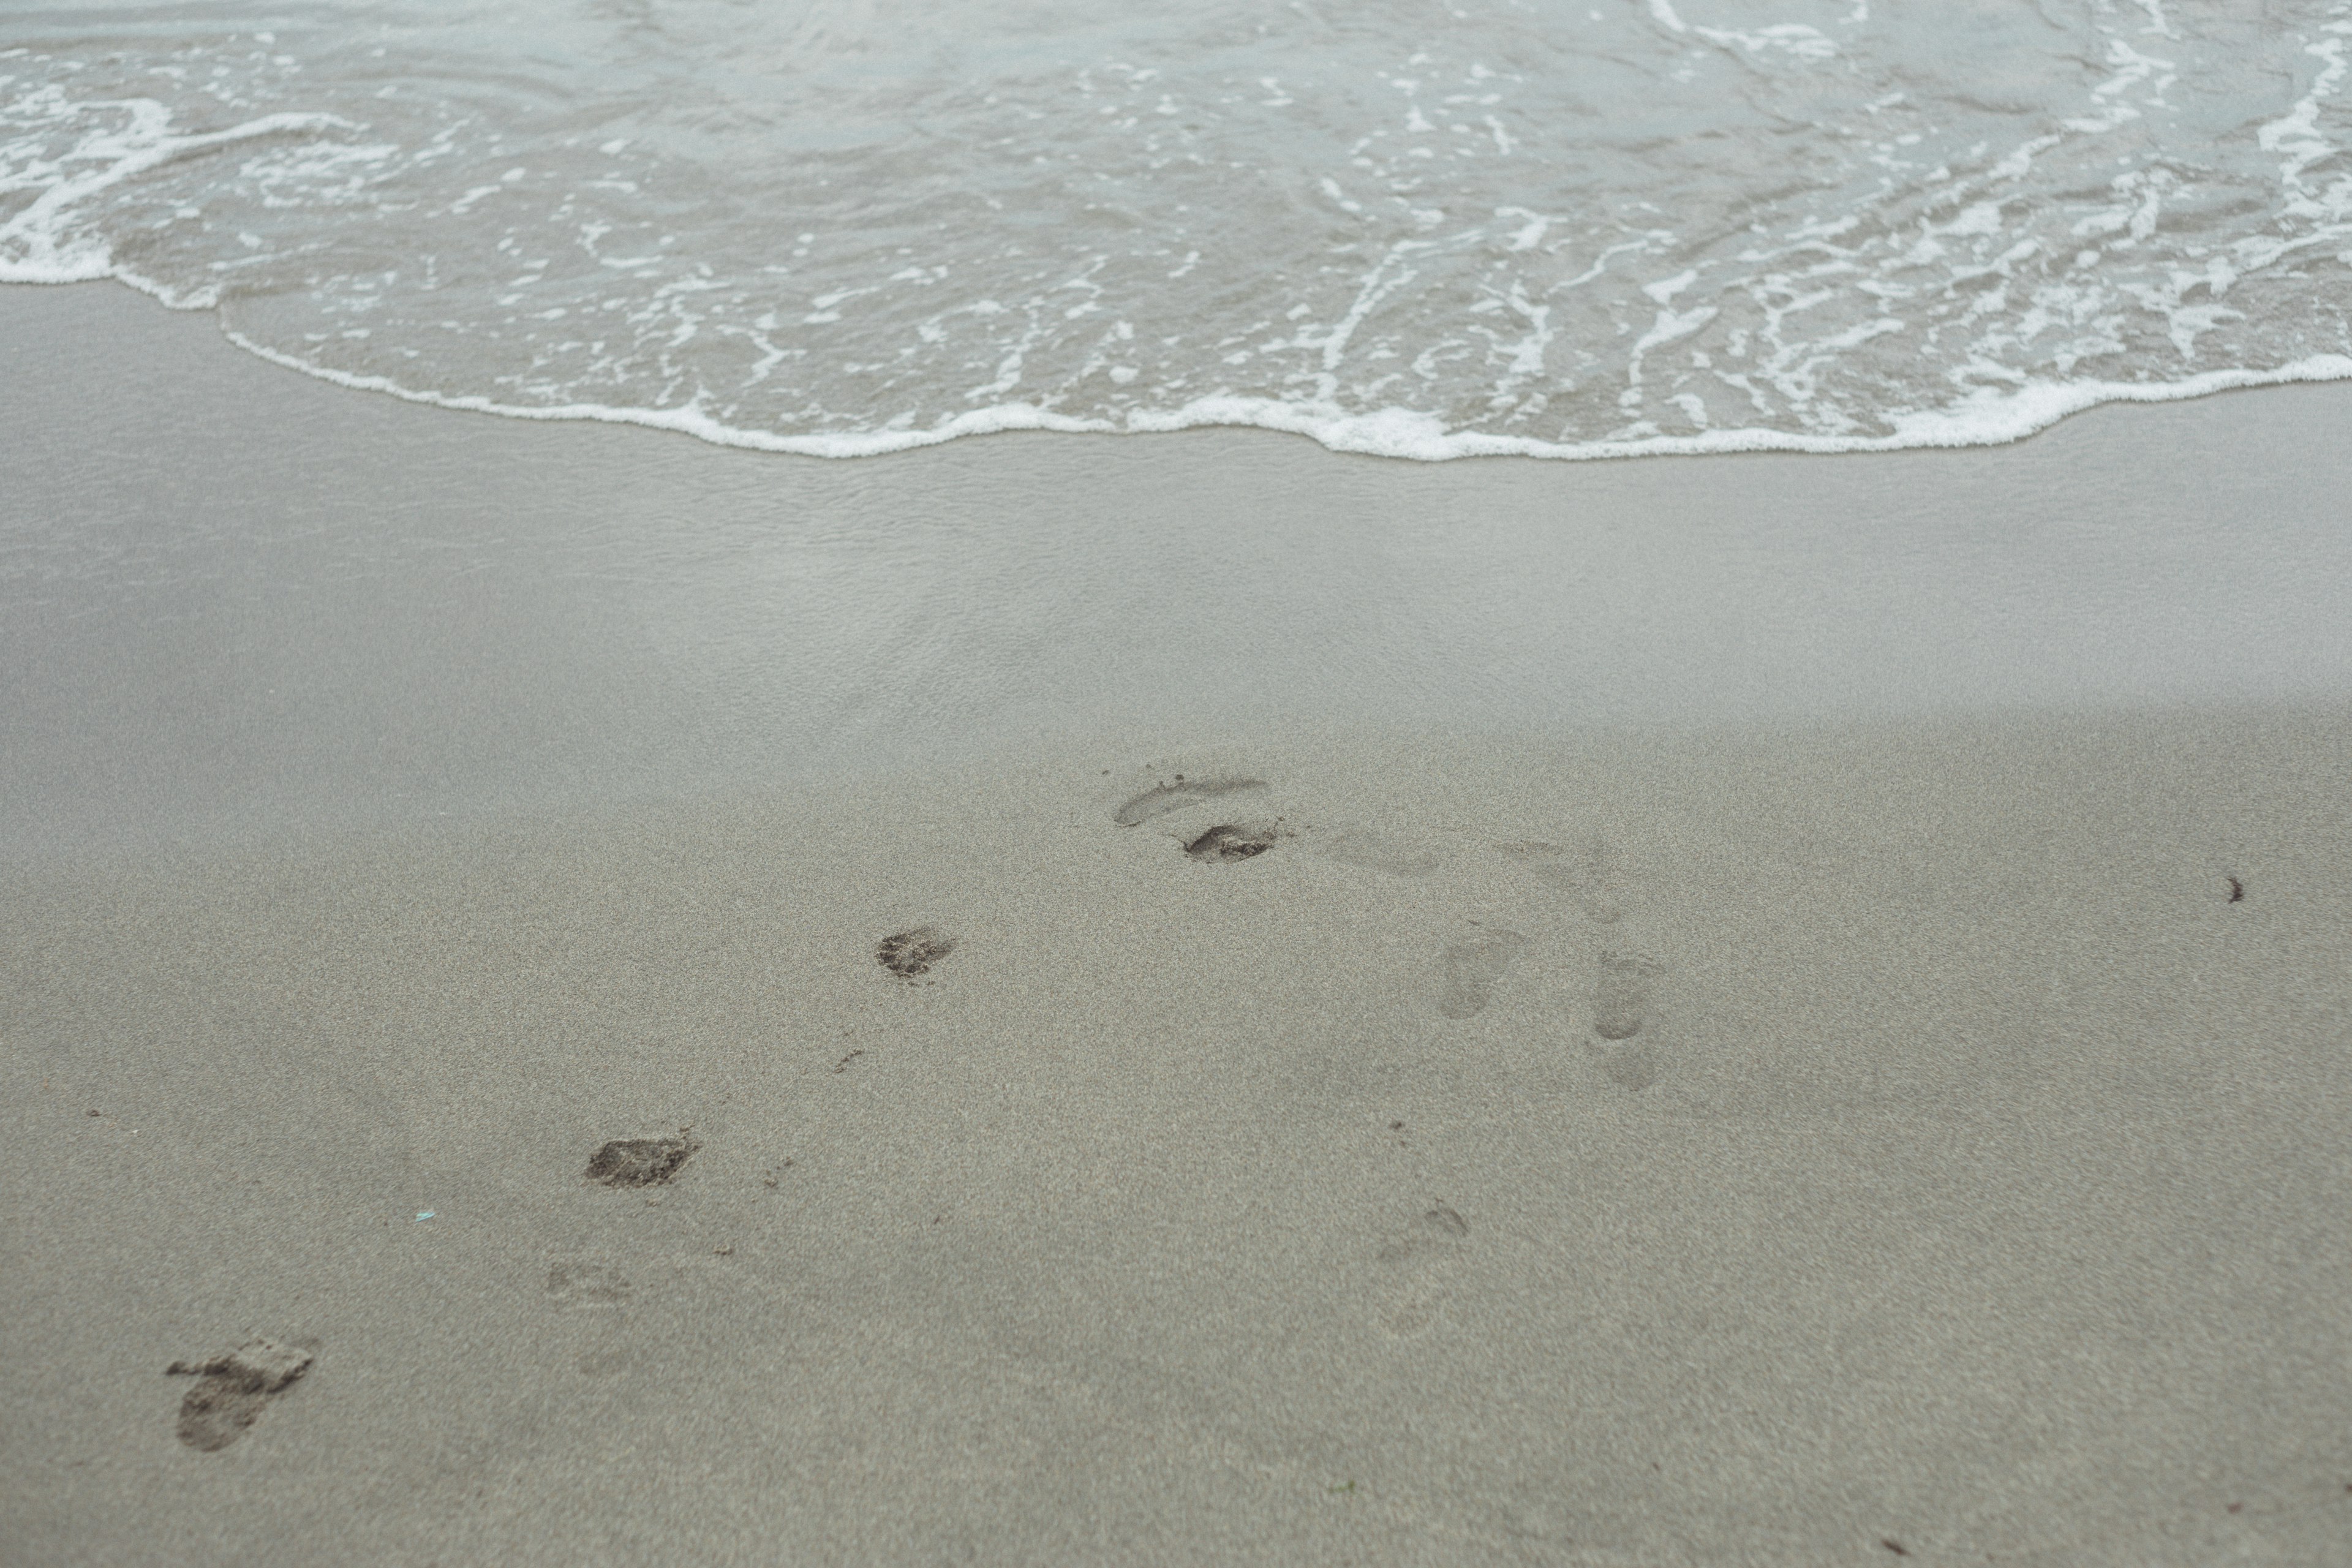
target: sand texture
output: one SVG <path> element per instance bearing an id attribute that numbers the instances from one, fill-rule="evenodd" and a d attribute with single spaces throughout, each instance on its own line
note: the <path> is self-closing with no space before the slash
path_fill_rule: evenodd
<path id="1" fill-rule="evenodd" d="M 0 293 L 0 414 L 14 443 L 0 521 L 0 1311 L 13 1376 L 0 1445 L 0 1563 L 17 1564 L 1489 1564 L 1546 1568 L 1894 1563 L 2336 1568 L 2352 1559 L 2352 623 L 2342 387 L 2088 416 L 2014 450 L 1864 459 L 1401 468 L 1264 437 L 983 442 L 856 466 L 762 458 L 654 436 L 452 416 L 302 382 L 113 289 Z"/>
<path id="2" fill-rule="evenodd" d="M 1405 739 L 941 778 L 282 853 L 19 878 L 0 924 L 13 1238 L 0 1297 L 21 1360 L 8 1452 L 16 1561 L 466 1561 L 1834 1563 L 2049 1563 L 2326 1562 L 2352 1524 L 2352 1257 L 2344 955 L 2352 949 L 2352 847 L 2332 784 L 2352 762 L 2352 724 L 2309 715 L 1653 744 L 1599 755 L 1439 755 Z M 166 1365 L 261 1333 L 314 1347 L 315 1361 L 216 1453 L 190 1438 Z M 1237 860 L 1186 853 L 1233 801 L 1213 796 L 1122 826 L 1162 779 L 1247 771 L 1272 847 Z"/>

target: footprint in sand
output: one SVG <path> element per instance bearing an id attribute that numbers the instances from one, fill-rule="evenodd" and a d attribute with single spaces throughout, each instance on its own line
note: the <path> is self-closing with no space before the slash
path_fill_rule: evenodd
<path id="1" fill-rule="evenodd" d="M 1596 839 L 1574 847 L 1549 842 L 1527 841 L 1499 846 L 1500 852 L 1543 881 L 1564 891 L 1597 923 L 1613 924 L 1625 914 L 1628 901 L 1615 857 L 1604 843 Z"/>
<path id="2" fill-rule="evenodd" d="M 1444 852 L 1424 840 L 1417 837 L 1380 833 L 1366 829 L 1345 829 L 1328 835 L 1318 835 L 1313 842 L 1315 852 L 1326 859 L 1402 877 L 1417 878 L 1432 874 L 1444 863 Z"/>
<path id="3" fill-rule="evenodd" d="M 1118 826 L 1130 826 L 1215 799 L 1264 793 L 1269 786 L 1262 780 L 1241 777 L 1188 778 L 1180 773 L 1171 782 L 1160 784 L 1129 797 L 1113 813 L 1113 821 Z"/>
<path id="4" fill-rule="evenodd" d="M 626 1369 L 634 1361 L 628 1347 L 621 1339 L 626 1306 L 633 1293 L 633 1284 L 617 1268 L 592 1258 L 558 1258 L 551 1265 L 545 1284 L 546 1294 L 557 1312 L 579 1316 L 583 1322 L 597 1325 L 593 1336 L 602 1342 L 592 1344 L 574 1363 L 583 1375 L 604 1377 Z"/>
<path id="5" fill-rule="evenodd" d="M 1637 1038 L 1649 1020 L 1653 991 L 1664 971 L 1664 965 L 1639 953 L 1619 951 L 1603 951 L 1593 1001 L 1593 1048 L 1606 1076 L 1622 1086 L 1637 1092 L 1656 1080 L 1657 1069 L 1652 1040 Z"/>
<path id="6" fill-rule="evenodd" d="M 1277 842 L 1293 836 L 1276 822 L 1254 822 L 1219 825 L 1183 843 L 1184 854 L 1198 861 L 1213 864 L 1232 863 L 1254 858 L 1273 848 Z"/>
<path id="7" fill-rule="evenodd" d="M 701 1145 L 684 1137 L 615 1140 L 602 1146 L 592 1158 L 584 1174 L 589 1181 L 621 1189 L 668 1184 Z"/>
<path id="8" fill-rule="evenodd" d="M 1394 1338 L 1412 1338 L 1427 1331 L 1442 1317 L 1448 1294 L 1444 1282 L 1456 1269 L 1471 1227 L 1466 1218 L 1441 1200 L 1413 1222 L 1403 1235 L 1381 1247 L 1375 1256 L 1392 1271 L 1381 1314 L 1381 1327 Z"/>
<path id="9" fill-rule="evenodd" d="M 1496 928 L 1447 947 L 1441 956 L 1435 998 L 1436 1010 L 1447 1018 L 1467 1019 L 1486 1008 L 1495 987 L 1526 940 L 1517 932 Z"/>
<path id="10" fill-rule="evenodd" d="M 559 1310 L 617 1309 L 626 1301 L 632 1291 L 631 1282 L 614 1267 L 592 1261 L 573 1259 L 552 1264 L 546 1283 L 546 1292 Z"/>
<path id="11" fill-rule="evenodd" d="M 1591 1047 L 1604 1076 L 1620 1087 L 1637 1093 L 1658 1080 L 1659 1073 L 1656 1053 L 1649 1042 L 1636 1041 L 1614 1047 L 1595 1044 Z"/>
<path id="12" fill-rule="evenodd" d="M 1594 1033 L 1604 1041 L 1623 1041 L 1638 1034 L 1645 1022 L 1654 984 L 1664 970 L 1661 963 L 1637 953 L 1617 951 L 1603 951 L 1594 997 Z"/>
<path id="13" fill-rule="evenodd" d="M 926 925 L 887 936 L 877 945 L 876 961 L 892 974 L 908 980 L 921 975 L 956 949 L 956 939 L 937 928 Z"/>
<path id="14" fill-rule="evenodd" d="M 607 1346 L 583 1353 L 575 1363 L 576 1369 L 583 1375 L 593 1377 L 606 1377 L 626 1371 L 634 1364 L 635 1357 L 625 1347 Z"/>
<path id="15" fill-rule="evenodd" d="M 250 1427 L 269 1403 L 304 1375 L 316 1359 L 314 1351 L 257 1337 L 236 1350 L 199 1363 L 175 1362 L 166 1370 L 169 1375 L 194 1376 L 199 1380 L 183 1399 L 177 1425 L 179 1441 L 202 1452 L 215 1452 L 234 1443 Z"/>

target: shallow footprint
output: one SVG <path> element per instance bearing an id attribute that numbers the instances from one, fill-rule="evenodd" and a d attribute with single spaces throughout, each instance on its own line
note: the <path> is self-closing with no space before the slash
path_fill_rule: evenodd
<path id="1" fill-rule="evenodd" d="M 607 1346 L 583 1353 L 575 1363 L 576 1369 L 583 1375 L 593 1377 L 610 1376 L 628 1370 L 635 1358 L 625 1347 Z"/>
<path id="2" fill-rule="evenodd" d="M 1269 786 L 1262 780 L 1236 777 L 1190 779 L 1177 773 L 1172 783 L 1161 784 L 1129 797 L 1113 813 L 1113 820 L 1118 826 L 1129 826 L 1213 799 L 1239 795 L 1263 793 Z"/>
<path id="3" fill-rule="evenodd" d="M 1416 1220 L 1405 1235 L 1380 1248 L 1377 1258 L 1396 1271 L 1388 1301 L 1381 1310 L 1381 1326 L 1392 1337 L 1411 1338 L 1427 1331 L 1442 1317 L 1448 1293 L 1444 1284 L 1470 1230 L 1469 1221 L 1441 1200 Z"/>
<path id="4" fill-rule="evenodd" d="M 635 1187 L 668 1184 L 701 1144 L 679 1136 L 676 1138 L 614 1140 L 602 1146 L 593 1157 L 584 1174 L 588 1180 L 614 1187 Z"/>
<path id="5" fill-rule="evenodd" d="M 1627 901 L 1613 855 L 1603 842 L 1594 839 L 1578 847 L 1540 841 L 1527 841 L 1498 846 L 1501 853 L 1545 881 L 1568 892 L 1591 920 L 1603 924 L 1614 923 L 1625 914 Z"/>
<path id="6" fill-rule="evenodd" d="M 1594 997 L 1594 1033 L 1604 1041 L 1620 1041 L 1631 1038 L 1640 1031 L 1645 1020 L 1654 984 L 1664 972 L 1663 963 L 1636 953 L 1604 950 Z"/>
<path id="7" fill-rule="evenodd" d="M 558 1310 L 618 1308 L 631 1295 L 632 1283 L 614 1266 L 591 1261 L 574 1260 L 556 1263 L 551 1268 L 545 1289 Z"/>
<path id="8" fill-rule="evenodd" d="M 178 1440 L 202 1452 L 216 1452 L 237 1440 L 274 1398 L 304 1375 L 315 1360 L 314 1352 L 257 1337 L 236 1350 L 201 1363 L 175 1362 L 167 1370 L 167 1375 L 190 1375 L 200 1379 L 183 1399 L 177 1425 Z"/>
<path id="9" fill-rule="evenodd" d="M 1448 1018 L 1465 1019 L 1477 1014 L 1486 1006 L 1494 988 L 1526 940 L 1519 933 L 1497 928 L 1446 948 L 1440 960 L 1440 982 L 1435 1004 L 1438 1012 Z"/>
<path id="10" fill-rule="evenodd" d="M 1349 829 L 1313 839 L 1314 850 L 1323 858 L 1355 866 L 1405 877 L 1428 876 L 1444 863 L 1444 853 L 1420 839 L 1378 833 L 1364 829 Z"/>
<path id="11" fill-rule="evenodd" d="M 923 974 L 957 948 L 956 939 L 937 928 L 926 925 L 887 936 L 877 945 L 876 961 L 893 974 L 908 980 Z"/>
<path id="12" fill-rule="evenodd" d="M 1663 963 L 1638 953 L 1606 950 L 1601 956 L 1594 998 L 1593 1039 L 1587 1042 L 1608 1079 L 1631 1091 L 1638 1092 L 1657 1080 L 1658 1058 L 1655 1041 L 1642 1035 L 1649 1019 L 1652 994 L 1658 980 L 1665 973 Z"/>
<path id="13" fill-rule="evenodd" d="M 1276 823 L 1256 822 L 1218 825 L 1183 844 L 1184 854 L 1196 860 L 1213 864 L 1236 862 L 1259 857 L 1291 835 Z"/>
<path id="14" fill-rule="evenodd" d="M 1604 1076 L 1621 1087 L 1633 1092 L 1639 1092 L 1656 1081 L 1658 1075 L 1657 1054 L 1650 1041 L 1636 1041 L 1614 1047 L 1595 1041 L 1591 1047 L 1597 1058 Z"/>

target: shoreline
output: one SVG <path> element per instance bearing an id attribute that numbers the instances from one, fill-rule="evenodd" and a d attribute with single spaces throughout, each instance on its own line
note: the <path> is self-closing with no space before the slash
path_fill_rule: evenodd
<path id="1" fill-rule="evenodd" d="M 788 435 L 724 425 L 698 412 L 579 404 L 547 406 L 505 404 L 481 395 L 448 395 L 406 387 L 391 379 L 312 364 L 229 327 L 215 299 L 175 304 L 165 287 L 134 275 L 79 269 L 52 275 L 0 275 L 0 290 L 120 287 L 177 314 L 208 317 L 223 342 L 266 363 L 341 389 L 373 394 L 430 408 L 529 422 L 606 424 L 683 436 L 724 449 L 847 461 L 901 454 L 992 434 L 1163 435 L 1202 430 L 1298 436 L 1335 455 L 1375 457 L 1416 463 L 1453 463 L 1475 458 L 1516 458 L 1545 462 L 1612 462 L 1630 458 L 1750 455 L 1861 456 L 2002 447 L 2024 442 L 2084 413 L 2104 409 L 2198 401 L 2235 392 L 2352 381 L 2352 356 L 2321 353 L 2267 370 L 2224 368 L 2170 382 L 2077 382 L 2036 384 L 2004 400 L 1984 400 L 1968 412 L 1911 412 L 1894 436 L 1853 438 L 1817 437 L 1758 427 L 1571 444 L 1443 430 L 1430 416 L 1398 408 L 1355 416 L 1285 401 L 1223 395 L 1199 398 L 1179 408 L 1132 413 L 1124 426 L 1055 414 L 1028 404 L 998 405 L 920 432 Z M 1982 422 L 1988 408 L 2002 416 L 1989 426 Z"/>
<path id="2" fill-rule="evenodd" d="M 125 831 L 270 834 L 281 826 L 828 778 L 1101 735 L 1199 738 L 1305 725 L 1542 735 L 1798 724 L 1953 713 L 2332 703 L 2352 693 L 2352 623 L 2334 585 L 2352 579 L 2352 542 L 2336 516 L 2352 470 L 2339 431 L 2352 387 L 2312 386 L 2084 415 L 2017 447 L 1822 460 L 1778 453 L 1654 462 L 1402 464 L 1344 456 L 1266 432 L 1199 431 L 1147 439 L 1016 434 L 851 464 L 730 451 L 646 430 L 467 417 L 326 386 L 235 351 L 207 323 L 110 286 L 0 289 L 0 417 L 19 450 L 0 660 L 24 673 L 0 721 L 0 784 L 16 844 L 99 844 Z"/>
<path id="3" fill-rule="evenodd" d="M 693 410 L 635 409 L 585 404 L 544 407 L 506 404 L 478 395 L 451 395 L 409 389 L 385 377 L 356 374 L 315 365 L 224 327 L 223 339 L 263 362 L 349 390 L 374 393 L 434 408 L 521 420 L 612 424 L 683 435 L 712 446 L 772 454 L 850 461 L 908 452 L 981 436 L 1019 433 L 1134 436 L 1202 430 L 1249 431 L 1303 437 L 1334 454 L 1434 463 L 1497 458 L 1567 462 L 1758 454 L 1849 456 L 2001 447 L 2027 440 L 2077 415 L 2103 407 L 2189 402 L 2229 392 L 2352 381 L 2352 356 L 2319 353 L 2271 370 L 2224 369 L 2169 383 L 2085 382 L 2036 385 L 2002 402 L 1989 401 L 1967 412 L 1913 413 L 1894 436 L 1855 438 L 1816 437 L 1761 428 L 1708 431 L 1696 436 L 1593 440 L 1572 444 L 1443 430 L 1430 416 L 1396 408 L 1355 416 L 1285 401 L 1223 395 L 1202 397 L 1176 409 L 1132 412 L 1125 426 L 1062 416 L 1024 403 L 982 409 L 943 426 L 918 432 L 785 436 L 728 426 Z M 164 303 L 162 293 L 128 279 L 113 279 Z M 166 306 L 210 312 L 215 308 Z"/>

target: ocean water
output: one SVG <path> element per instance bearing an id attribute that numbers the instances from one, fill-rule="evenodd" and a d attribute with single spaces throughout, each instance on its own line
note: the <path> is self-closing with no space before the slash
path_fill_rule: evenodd
<path id="1" fill-rule="evenodd" d="M 2009 440 L 2093 403 L 2352 374 L 2352 4 L 2345 0 L 1201 0 L 1106 5 L 1072 0 L 411 0 L 269 5 L 84 1 L 0 11 L 0 281 L 125 280 L 179 308 L 212 310 L 244 347 L 327 377 L 441 403 L 530 416 L 629 419 L 748 446 L 852 457 L 1006 427 L 1142 432 L 1222 422 L 1299 431 L 1336 447 L 1428 458 L 1507 452 L 1565 457 L 1764 447 L 1838 450 Z"/>

